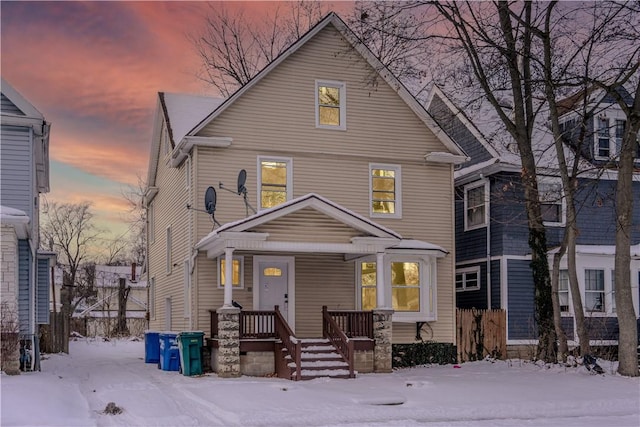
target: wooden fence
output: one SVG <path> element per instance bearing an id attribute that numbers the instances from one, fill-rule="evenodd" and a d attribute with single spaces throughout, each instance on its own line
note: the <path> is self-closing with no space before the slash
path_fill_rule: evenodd
<path id="1" fill-rule="evenodd" d="M 502 310 L 457 309 L 457 346 L 458 358 L 460 362 L 480 360 L 484 359 L 488 355 L 497 358 L 502 358 L 506 357 L 506 312 Z"/>

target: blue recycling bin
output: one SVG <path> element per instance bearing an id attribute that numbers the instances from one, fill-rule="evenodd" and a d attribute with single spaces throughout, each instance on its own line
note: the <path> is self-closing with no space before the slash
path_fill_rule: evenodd
<path id="1" fill-rule="evenodd" d="M 179 353 L 179 349 L 177 341 L 177 333 L 171 332 L 165 332 L 163 333 L 159 333 L 159 368 L 165 371 L 179 371 L 180 367 Z"/>
<path id="2" fill-rule="evenodd" d="M 160 349 L 159 332 L 153 331 L 145 331 L 145 363 L 159 363 L 160 359 Z"/>

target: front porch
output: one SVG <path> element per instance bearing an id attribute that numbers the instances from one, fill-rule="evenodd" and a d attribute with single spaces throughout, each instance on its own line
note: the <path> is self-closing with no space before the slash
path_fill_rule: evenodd
<path id="1" fill-rule="evenodd" d="M 296 337 L 277 305 L 273 310 L 247 310 L 223 308 L 210 311 L 212 337 L 207 340 L 211 350 L 213 370 L 222 377 L 233 377 L 241 375 L 260 376 L 274 375 L 293 380 L 301 380 L 319 377 L 354 378 L 357 372 L 389 372 L 391 368 L 391 312 L 387 310 L 379 311 L 330 310 L 324 305 L 322 309 L 322 337 Z"/>

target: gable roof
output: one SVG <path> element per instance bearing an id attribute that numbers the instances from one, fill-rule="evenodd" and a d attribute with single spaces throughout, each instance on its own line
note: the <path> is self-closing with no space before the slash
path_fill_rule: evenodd
<path id="1" fill-rule="evenodd" d="M 1 84 L 0 89 L 1 93 L 17 107 L 26 117 L 44 121 L 44 117 L 41 112 L 36 109 L 33 105 L 16 90 L 4 78 L 0 78 Z M 3 116 L 9 115 L 16 116 L 15 114 L 10 114 L 4 111 L 1 112 Z"/>
<path id="2" fill-rule="evenodd" d="M 195 135 L 223 112 L 246 92 L 254 86 L 290 56 L 297 51 L 327 26 L 332 25 L 346 40 L 368 63 L 401 98 L 416 115 L 436 136 L 452 154 L 467 157 L 464 152 L 440 127 L 426 110 L 406 88 L 372 53 L 356 36 L 336 13 L 331 12 L 323 19 L 263 69 L 253 78 L 239 89 L 188 132 L 188 135 Z"/>

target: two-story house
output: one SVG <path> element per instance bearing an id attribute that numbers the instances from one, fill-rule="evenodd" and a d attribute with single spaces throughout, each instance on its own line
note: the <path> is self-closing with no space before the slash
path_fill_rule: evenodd
<path id="1" fill-rule="evenodd" d="M 458 308 L 501 308 L 507 311 L 507 343 L 510 349 L 536 344 L 533 276 L 529 266 L 531 259 L 523 191 L 520 185 L 521 164 L 517 146 L 500 126 L 497 116 L 494 121 L 486 114 L 479 118 L 473 118 L 454 103 L 440 89 L 434 88 L 428 103 L 428 109 L 448 133 L 472 158 L 455 171 L 456 199 L 456 299 Z M 625 119 L 616 103 L 600 91 L 591 91 L 587 111 L 595 111 L 586 120 L 588 129 L 578 173 L 579 177 L 576 192 L 577 222 L 577 270 L 586 323 L 593 345 L 616 344 L 618 330 L 614 296 L 615 216 L 615 189 L 617 182 L 615 160 Z M 562 240 L 566 223 L 566 208 L 552 135 L 546 124 L 539 124 L 534 132 L 534 151 L 537 162 L 538 183 L 549 250 L 549 265 Z M 563 325 L 571 344 L 578 345 L 568 282 L 566 254 L 561 261 L 559 283 Z M 574 109 L 585 100 L 579 95 L 562 101 L 562 126 L 566 133 L 565 153 L 570 161 L 576 156 L 570 132 L 578 121 Z M 640 268 L 640 209 L 634 209 L 631 276 L 636 314 L 638 310 Z M 633 178 L 634 206 L 640 206 L 640 170 Z"/>
<path id="2" fill-rule="evenodd" d="M 390 371 L 392 344 L 429 340 L 455 346 L 455 327 L 453 185 L 453 165 L 466 160 L 464 152 L 443 132 L 423 107 L 355 36 L 338 16 L 331 13 L 228 99 L 159 93 L 145 203 L 148 210 L 148 274 L 151 330 L 201 330 L 212 339 L 214 369 L 222 376 L 259 375 L 291 368 L 290 378 L 310 377 L 309 347 L 334 346 L 343 362 L 361 371 Z"/>
<path id="3" fill-rule="evenodd" d="M 0 92 L 0 202 L 2 287 L 1 292 L 3 327 L 12 329 L 8 325 L 16 318 L 22 354 L 22 368 L 30 370 L 39 368 L 38 325 L 49 323 L 50 267 L 55 264 L 55 254 L 39 251 L 39 195 L 49 191 L 49 139 L 50 123 L 46 122 L 42 114 L 6 81 L 2 78 Z M 3 359 L 3 370 L 13 371 L 20 358 L 19 353 Z"/>

